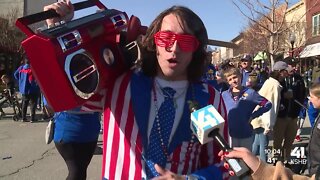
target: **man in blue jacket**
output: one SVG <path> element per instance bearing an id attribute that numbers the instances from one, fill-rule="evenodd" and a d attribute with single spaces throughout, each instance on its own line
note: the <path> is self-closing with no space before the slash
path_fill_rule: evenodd
<path id="1" fill-rule="evenodd" d="M 29 100 L 31 105 L 30 109 L 31 113 L 31 123 L 35 121 L 35 115 L 36 107 L 37 103 L 36 103 L 40 93 L 40 89 L 35 80 L 30 67 L 29 62 L 27 58 L 24 59 L 24 64 L 19 67 L 14 73 L 14 76 L 17 81 L 18 79 L 19 89 L 20 94 L 21 92 L 22 98 L 22 120 L 23 122 L 27 122 L 27 118 L 26 116 L 27 112 L 27 108 L 29 104 Z"/>

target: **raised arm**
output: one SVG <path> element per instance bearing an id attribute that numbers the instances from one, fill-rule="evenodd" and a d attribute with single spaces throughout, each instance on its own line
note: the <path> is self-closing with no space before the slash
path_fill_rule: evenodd
<path id="1" fill-rule="evenodd" d="M 47 11 L 51 9 L 55 10 L 60 16 L 61 17 L 50 18 L 52 19 L 47 19 L 46 22 L 49 28 L 55 25 L 55 23 L 59 23 L 62 21 L 69 21 L 73 18 L 74 14 L 74 8 L 70 0 L 63 0 L 52 4 L 48 5 L 44 7 L 44 11 Z"/>

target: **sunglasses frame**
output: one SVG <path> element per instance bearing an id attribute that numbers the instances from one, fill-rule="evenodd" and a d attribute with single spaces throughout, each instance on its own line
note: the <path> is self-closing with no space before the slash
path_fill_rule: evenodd
<path id="1" fill-rule="evenodd" d="M 178 44 L 180 49 L 185 52 L 195 52 L 198 48 L 200 43 L 196 37 L 192 35 L 186 34 L 176 34 L 172 32 L 166 31 L 160 31 L 154 34 L 154 42 L 157 46 L 167 48 L 171 48 L 175 42 L 176 40 Z"/>

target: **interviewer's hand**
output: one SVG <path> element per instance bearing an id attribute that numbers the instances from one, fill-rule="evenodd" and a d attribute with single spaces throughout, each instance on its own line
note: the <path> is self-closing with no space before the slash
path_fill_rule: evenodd
<path id="1" fill-rule="evenodd" d="M 221 156 L 221 160 L 223 160 L 224 157 L 233 158 L 240 158 L 244 160 L 244 161 L 253 172 L 254 172 L 258 169 L 259 163 L 259 159 L 251 153 L 248 149 L 241 147 L 236 147 L 230 152 L 226 153 L 222 151 L 220 151 L 218 155 Z M 225 165 L 225 167 L 227 166 L 228 168 L 228 165 Z"/>
<path id="2" fill-rule="evenodd" d="M 61 17 L 50 18 L 52 19 L 47 19 L 46 22 L 49 27 L 53 25 L 57 22 L 64 21 L 69 21 L 73 18 L 74 14 L 74 8 L 70 0 L 63 0 L 46 6 L 44 7 L 44 11 L 46 11 L 52 9 L 56 11 L 60 16 Z"/>
<path id="3" fill-rule="evenodd" d="M 182 175 L 178 175 L 168 170 L 164 169 L 158 165 L 156 164 L 155 163 L 155 168 L 160 175 L 161 176 L 158 176 L 152 179 L 153 180 L 185 180 L 186 178 L 186 177 Z"/>

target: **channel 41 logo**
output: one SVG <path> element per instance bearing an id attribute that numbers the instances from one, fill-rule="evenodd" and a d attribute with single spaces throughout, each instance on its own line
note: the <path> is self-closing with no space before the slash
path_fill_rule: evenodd
<path id="1" fill-rule="evenodd" d="M 306 147 L 300 147 L 298 146 L 293 148 L 290 154 L 290 160 L 288 162 L 289 164 L 294 165 L 303 165 L 307 164 Z"/>
<path id="2" fill-rule="evenodd" d="M 307 163 L 306 147 L 302 146 L 296 146 L 295 148 L 294 146 L 290 154 L 290 159 L 286 162 L 292 165 L 306 165 Z M 265 151 L 265 152 L 267 156 L 267 163 L 271 164 L 275 164 L 276 162 L 280 160 L 281 154 L 282 154 L 280 149 L 275 149 L 271 147 L 268 147 Z"/>

